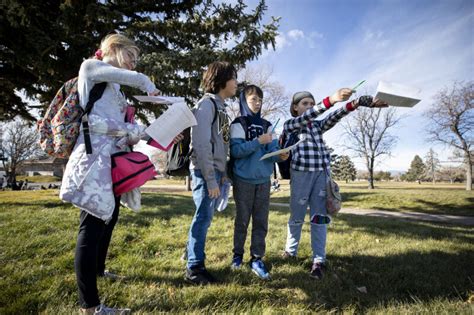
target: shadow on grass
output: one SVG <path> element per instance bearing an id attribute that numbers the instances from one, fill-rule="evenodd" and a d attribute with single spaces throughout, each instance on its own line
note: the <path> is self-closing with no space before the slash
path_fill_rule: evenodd
<path id="1" fill-rule="evenodd" d="M 305 292 L 306 297 L 304 303 L 309 304 L 315 303 L 324 304 L 326 309 L 330 310 L 334 308 L 343 309 L 350 306 L 356 305 L 358 311 L 364 312 L 368 308 L 392 303 L 393 301 L 411 303 L 415 301 L 428 303 L 439 298 L 466 300 L 472 287 L 472 263 L 474 256 L 473 251 L 463 251 L 455 253 L 450 253 L 435 251 L 429 253 L 411 252 L 382 256 L 355 255 L 349 256 L 328 256 L 331 263 L 322 281 L 309 279 L 309 270 L 289 273 L 276 271 L 281 263 L 289 263 L 274 260 L 274 278 L 281 278 L 287 281 L 270 282 L 268 285 L 276 289 L 283 288 L 297 288 Z M 357 290 L 362 287 L 366 287 L 367 293 L 362 293 Z M 292 262 L 296 265 L 301 262 Z"/>
<path id="2" fill-rule="evenodd" d="M 195 206 L 192 197 L 188 196 L 170 194 L 161 192 L 159 193 L 150 193 L 142 194 L 142 205 L 143 209 L 139 212 L 139 215 L 121 215 L 120 222 L 135 224 L 143 226 L 149 226 L 152 219 L 158 219 L 167 221 L 174 217 L 183 215 L 193 217 L 195 210 Z M 215 214 L 216 216 L 233 217 L 235 216 L 235 211 L 233 206 L 230 204 L 226 210 L 218 213 L 216 210 Z M 191 219 L 190 221 L 183 224 L 191 224 Z"/>

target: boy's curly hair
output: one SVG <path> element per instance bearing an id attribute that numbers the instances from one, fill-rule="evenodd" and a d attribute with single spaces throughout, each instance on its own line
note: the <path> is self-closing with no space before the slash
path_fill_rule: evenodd
<path id="1" fill-rule="evenodd" d="M 206 93 L 210 93 L 217 94 L 218 92 L 226 87 L 226 84 L 229 80 L 237 78 L 237 72 L 234 66 L 228 62 L 222 61 L 218 61 L 211 63 L 208 67 L 208 69 L 204 72 L 202 82 L 202 87 Z"/>

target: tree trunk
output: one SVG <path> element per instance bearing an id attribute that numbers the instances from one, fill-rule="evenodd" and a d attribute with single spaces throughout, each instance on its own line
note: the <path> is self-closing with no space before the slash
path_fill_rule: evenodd
<path id="1" fill-rule="evenodd" d="M 374 158 L 370 158 L 368 165 L 368 173 L 369 171 L 368 178 L 368 189 L 374 189 L 374 178 L 373 174 L 374 170 Z"/>
<path id="2" fill-rule="evenodd" d="M 471 191 L 472 189 L 472 163 L 468 156 L 466 165 L 467 166 L 466 175 L 466 190 Z"/>

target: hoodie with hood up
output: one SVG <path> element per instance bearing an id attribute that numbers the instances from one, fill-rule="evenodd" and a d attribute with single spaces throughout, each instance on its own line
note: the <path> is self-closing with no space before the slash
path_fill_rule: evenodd
<path id="1" fill-rule="evenodd" d="M 272 127 L 271 123 L 261 117 L 261 112 L 253 113 L 248 106 L 248 105 L 242 92 L 240 98 L 240 110 L 241 116 L 236 118 L 231 124 L 230 133 L 230 154 L 232 159 L 234 159 L 233 169 L 234 177 L 241 181 L 253 184 L 261 184 L 269 181 L 273 170 L 273 164 L 280 161 L 278 156 L 271 157 L 261 161 L 260 158 L 267 153 L 273 152 L 279 149 L 278 141 L 276 139 L 267 144 L 260 144 L 258 140 L 259 136 L 267 132 Z"/>

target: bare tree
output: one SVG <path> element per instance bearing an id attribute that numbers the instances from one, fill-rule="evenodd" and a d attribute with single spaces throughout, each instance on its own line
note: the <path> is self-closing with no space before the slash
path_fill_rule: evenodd
<path id="1" fill-rule="evenodd" d="M 273 79 L 273 68 L 269 66 L 248 66 L 240 71 L 238 76 L 239 80 L 248 84 L 253 84 L 259 87 L 263 90 L 264 94 L 261 113 L 261 116 L 266 119 L 273 122 L 280 117 L 288 117 L 290 114 L 289 110 L 290 106 L 290 98 L 286 93 L 283 85 Z M 239 116 L 239 111 L 238 96 L 237 100 L 229 106 L 229 115 L 233 119 Z"/>
<path id="2" fill-rule="evenodd" d="M 474 142 L 474 82 L 465 83 L 455 82 L 451 88 L 445 88 L 435 95 L 433 106 L 425 112 L 429 122 L 427 126 L 428 139 L 433 142 L 447 144 L 462 151 L 464 156 L 463 158 L 466 170 L 466 190 L 472 190 L 472 174 L 473 156 L 472 154 Z"/>
<path id="3" fill-rule="evenodd" d="M 41 150 L 38 144 L 38 134 L 27 122 L 19 120 L 3 125 L 3 136 L 1 148 L 1 152 L 5 160 L 2 161 L 5 170 L 7 174 L 7 181 L 11 183 L 13 188 L 15 188 L 16 180 L 16 173 L 25 160 L 40 153 Z M 4 162 L 8 159 L 8 164 Z"/>
<path id="4" fill-rule="evenodd" d="M 438 158 L 438 154 L 431 148 L 425 156 L 425 174 L 426 179 L 431 179 L 434 185 L 436 181 L 436 177 L 440 167 L 440 161 Z"/>
<path id="5" fill-rule="evenodd" d="M 345 134 L 348 136 L 344 147 L 355 152 L 357 156 L 361 157 L 365 160 L 368 173 L 368 189 L 374 189 L 374 169 L 377 158 L 384 155 L 390 155 L 393 148 L 397 142 L 397 138 L 388 132 L 401 121 L 401 117 L 397 115 L 395 108 L 381 109 L 375 109 L 359 108 L 350 118 L 342 123 L 345 130 Z"/>

